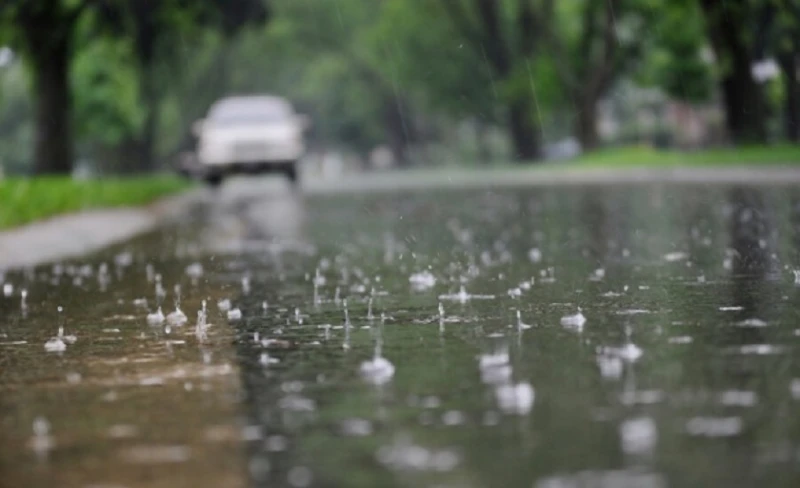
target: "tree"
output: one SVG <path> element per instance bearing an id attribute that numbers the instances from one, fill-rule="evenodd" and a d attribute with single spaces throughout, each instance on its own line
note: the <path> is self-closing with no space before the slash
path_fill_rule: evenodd
<path id="1" fill-rule="evenodd" d="M 364 155 L 377 144 L 388 143 L 397 163 L 402 166 L 413 162 L 408 151 L 417 138 L 413 108 L 408 94 L 398 81 L 401 77 L 391 64 L 397 53 L 392 40 L 385 38 L 379 26 L 386 2 L 365 2 L 361 0 L 338 0 L 334 2 L 318 2 L 314 0 L 275 3 L 275 19 L 260 42 L 260 52 L 255 65 L 248 66 L 248 77 L 261 87 L 269 87 L 313 108 L 319 117 L 314 130 L 318 137 L 338 139 Z"/>
<path id="2" fill-rule="evenodd" d="M 616 80 L 628 71 L 639 58 L 650 34 L 655 8 L 648 2 L 640 0 L 583 0 L 575 2 L 560 2 L 556 9 L 553 0 L 545 0 L 542 9 L 547 36 L 547 43 L 567 97 L 575 106 L 575 124 L 574 133 L 584 150 L 592 150 L 600 144 L 597 129 L 597 107 L 599 102 L 608 92 Z"/>
<path id="3" fill-rule="evenodd" d="M 0 7 L 0 23 L 10 43 L 22 52 L 31 69 L 35 105 L 34 170 L 37 174 L 71 172 L 73 160 L 73 140 L 71 120 L 71 102 L 70 65 L 74 52 L 74 30 L 79 21 L 92 2 L 88 0 L 78 2 L 62 0 L 6 0 Z"/>
<path id="4" fill-rule="evenodd" d="M 493 80 L 505 89 L 502 94 L 506 107 L 506 116 L 515 159 L 522 161 L 538 159 L 541 155 L 541 140 L 540 123 L 537 117 L 537 101 L 534 87 L 519 81 L 531 78 L 530 66 L 535 60 L 544 29 L 542 14 L 530 0 L 503 1 L 499 0 L 440 0 L 439 4 L 445 16 L 450 19 L 457 31 L 465 40 L 466 46 L 474 52 L 474 58 L 484 58 L 491 69 Z"/>
<path id="5" fill-rule="evenodd" d="M 657 19 L 653 24 L 645 49 L 647 55 L 643 60 L 643 67 L 637 74 L 638 80 L 647 85 L 659 86 L 671 97 L 684 102 L 697 103 L 709 100 L 712 94 L 712 65 L 709 59 L 703 57 L 708 43 L 702 18 L 702 13 L 695 2 L 677 1 L 664 6 L 657 11 Z"/>
<path id="6" fill-rule="evenodd" d="M 718 63 L 720 89 L 725 110 L 727 131 L 731 141 L 738 144 L 745 143 L 762 143 L 766 141 L 767 132 L 766 127 L 767 112 L 761 88 L 752 75 L 756 31 L 758 30 L 758 23 L 762 18 L 757 0 L 700 0 L 700 5 L 704 14 L 706 31 Z"/>
<path id="7" fill-rule="evenodd" d="M 762 20 L 757 41 L 756 58 L 764 58 L 768 54 L 773 54 L 777 60 L 782 74 L 784 85 L 784 128 L 786 138 L 791 141 L 800 142 L 800 78 L 798 74 L 800 70 L 800 4 L 791 0 L 765 0 L 762 10 Z"/>
<path id="8" fill-rule="evenodd" d="M 116 28 L 133 39 L 134 52 L 142 75 L 140 79 L 141 96 L 148 108 L 142 127 L 142 139 L 144 147 L 144 164 L 150 164 L 153 158 L 152 144 L 156 131 L 157 88 L 151 69 L 158 53 L 166 51 L 165 35 L 177 30 L 181 26 L 201 25 L 218 29 L 227 35 L 231 35 L 251 21 L 263 22 L 266 18 L 266 10 L 261 0 L 207 0 L 200 2 L 184 0 L 7 0 L 0 7 L 0 26 L 5 34 L 4 41 L 10 42 L 21 51 L 31 69 L 35 104 L 35 123 L 34 172 L 38 174 L 62 174 L 72 172 L 74 145 L 72 121 L 72 101 L 71 67 L 76 51 L 76 34 L 80 25 L 88 18 L 97 23 L 99 33 Z"/>
<path id="9" fill-rule="evenodd" d="M 268 10 L 262 0 L 206 0 L 201 2 L 189 0 L 118 0 L 113 3 L 107 4 L 100 17 L 100 25 L 109 27 L 112 33 L 130 41 L 138 77 L 139 97 L 145 115 L 137 134 L 125 144 L 126 152 L 132 152 L 130 171 L 151 171 L 157 166 L 158 160 L 156 145 L 159 128 L 159 113 L 161 99 L 178 74 L 175 69 L 176 61 L 181 54 L 181 42 L 197 42 L 204 30 L 213 30 L 221 33 L 227 43 L 243 29 L 252 25 L 263 25 L 268 20 Z"/>

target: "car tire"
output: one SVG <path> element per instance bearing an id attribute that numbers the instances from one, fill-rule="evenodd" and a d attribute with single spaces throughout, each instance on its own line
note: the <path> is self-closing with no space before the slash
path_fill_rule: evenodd
<path id="1" fill-rule="evenodd" d="M 218 188 L 223 183 L 224 177 L 221 173 L 214 173 L 206 176 L 205 178 L 206 182 L 210 187 L 214 188 Z"/>
<path id="2" fill-rule="evenodd" d="M 292 186 L 299 186 L 299 175 L 297 169 L 297 165 L 294 163 L 290 163 L 285 165 L 284 169 L 284 173 Z"/>

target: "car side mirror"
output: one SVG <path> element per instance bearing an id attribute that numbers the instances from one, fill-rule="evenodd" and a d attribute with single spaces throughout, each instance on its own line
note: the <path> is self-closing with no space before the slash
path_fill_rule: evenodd
<path id="1" fill-rule="evenodd" d="M 196 137 L 198 137 L 201 135 L 203 128 L 205 122 L 204 119 L 199 119 L 192 123 L 191 130 L 192 134 Z"/>

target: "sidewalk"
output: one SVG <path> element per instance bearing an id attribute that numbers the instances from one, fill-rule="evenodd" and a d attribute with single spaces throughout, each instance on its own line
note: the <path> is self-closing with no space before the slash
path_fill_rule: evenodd
<path id="1" fill-rule="evenodd" d="M 177 217 L 193 203 L 199 200 L 203 190 L 197 189 L 188 192 L 165 198 L 145 207 L 95 210 L 59 216 L 6 231 L 0 232 L 0 269 L 21 268 L 86 254 L 125 240 L 152 229 L 165 220 Z"/>

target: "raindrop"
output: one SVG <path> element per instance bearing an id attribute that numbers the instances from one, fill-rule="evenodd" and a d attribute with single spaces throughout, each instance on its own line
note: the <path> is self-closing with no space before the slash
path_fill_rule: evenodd
<path id="1" fill-rule="evenodd" d="M 240 320 L 242 317 L 242 313 L 240 309 L 238 308 L 234 308 L 227 311 L 227 316 L 228 320 L 235 321 Z"/>

